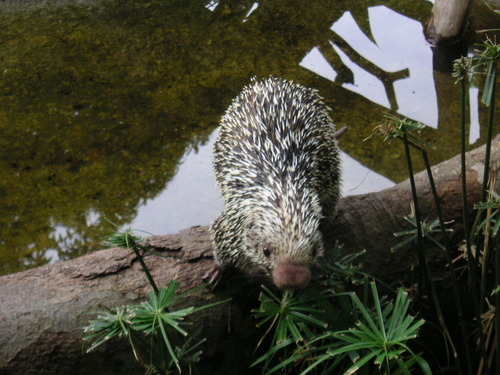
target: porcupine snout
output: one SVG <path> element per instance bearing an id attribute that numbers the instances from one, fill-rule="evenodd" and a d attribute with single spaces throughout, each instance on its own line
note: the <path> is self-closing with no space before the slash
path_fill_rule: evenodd
<path id="1" fill-rule="evenodd" d="M 273 271 L 272 274 L 273 283 L 280 289 L 301 289 L 305 288 L 309 284 L 311 277 L 311 272 L 309 267 L 303 265 L 291 263 L 279 263 Z"/>

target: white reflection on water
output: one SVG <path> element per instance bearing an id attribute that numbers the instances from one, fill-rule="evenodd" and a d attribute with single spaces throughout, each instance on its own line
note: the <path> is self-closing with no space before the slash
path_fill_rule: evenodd
<path id="1" fill-rule="evenodd" d="M 469 144 L 473 144 L 479 139 L 480 135 L 479 110 L 478 99 L 479 101 L 479 88 L 473 84 L 469 87 L 469 97 L 470 119 Z"/>
<path id="2" fill-rule="evenodd" d="M 212 145 L 216 138 L 218 129 L 211 134 L 208 143 L 198 148 L 198 152 L 191 150 L 185 157 L 176 174 L 160 195 L 148 201 L 138 209 L 138 214 L 130 226 L 135 229 L 143 229 L 152 234 L 171 234 L 194 225 L 207 225 L 219 214 L 223 207 L 223 201 L 216 185 L 215 178 L 212 171 Z M 392 181 L 362 165 L 342 151 L 341 158 L 343 165 L 343 175 L 342 196 L 362 194 L 381 190 L 394 185 Z"/>
<path id="3" fill-rule="evenodd" d="M 372 74 L 363 69 L 353 62 L 338 46 L 333 43 L 331 43 L 333 47 L 343 62 L 352 71 L 354 78 L 354 84 L 346 83 L 342 84 L 342 87 L 361 95 L 373 102 L 387 108 L 390 108 L 390 103 L 383 84 L 382 81 Z"/>
<path id="4" fill-rule="evenodd" d="M 242 22 L 246 22 L 249 18 L 252 13 L 258 8 L 259 4 L 258 2 L 254 2 L 247 13 L 246 14 L 242 21 Z M 219 5 L 219 1 L 217 0 L 210 0 L 205 6 L 207 9 L 213 12 L 217 7 Z"/>
<path id="5" fill-rule="evenodd" d="M 217 0 L 210 0 L 205 6 L 207 9 L 213 12 L 219 4 L 219 1 Z"/>
<path id="6" fill-rule="evenodd" d="M 480 135 L 479 110 L 479 89 L 473 81 L 469 88 L 469 103 L 470 121 L 469 140 L 469 144 L 473 144 L 479 139 Z M 468 57 L 473 57 L 474 55 L 473 49 L 468 53 Z"/>
<path id="7" fill-rule="evenodd" d="M 333 68 L 317 47 L 313 47 L 311 51 L 304 57 L 300 64 L 302 66 L 335 83 L 336 78 L 338 74 Z"/>
<path id="8" fill-rule="evenodd" d="M 256 10 L 259 4 L 258 2 L 254 2 L 251 7 L 250 9 L 245 16 L 243 20 L 243 22 L 246 22 L 249 18 L 252 13 Z"/>
<path id="9" fill-rule="evenodd" d="M 354 83 L 343 83 L 342 87 L 361 95 L 373 102 L 385 107 L 390 108 L 405 116 L 424 123 L 437 129 L 438 119 L 437 99 L 433 76 L 433 61 L 432 51 L 424 36 L 422 26 L 419 22 L 398 13 L 384 6 L 368 7 L 370 29 L 375 43 L 359 28 L 350 12 L 346 11 L 339 19 L 332 24 L 331 30 L 339 36 L 357 53 L 365 59 L 387 73 L 402 73 L 393 78 L 392 85 L 395 95 L 396 103 L 391 104 L 389 95 L 381 77 L 377 77 L 373 72 L 369 72 L 358 65 L 349 57 L 349 53 L 331 41 L 332 47 L 346 66 L 354 73 Z M 315 46 L 302 61 L 300 65 L 326 78 L 334 81 L 336 76 L 333 68 L 324 58 L 321 64 L 314 65 L 314 56 L 318 56 L 318 51 Z"/>
<path id="10" fill-rule="evenodd" d="M 390 108 L 404 116 L 424 123 L 434 128 L 438 128 L 438 107 L 433 75 L 433 59 L 431 47 L 425 40 L 421 23 L 383 6 L 372 6 L 368 10 L 371 31 L 374 41 L 367 36 L 356 23 L 350 12 L 346 11 L 341 17 L 332 24 L 331 31 L 337 34 L 349 45 L 352 50 L 346 50 L 331 40 L 330 44 L 341 60 L 353 73 L 354 83 L 342 83 L 342 87 L 358 94 L 386 108 Z M 138 229 L 145 228 L 152 233 L 174 233 L 184 228 L 194 225 L 206 225 L 215 218 L 224 206 L 212 172 L 211 159 L 211 148 L 218 131 L 214 131 L 207 144 L 199 148 L 198 152 L 190 151 L 186 156 L 176 175 L 160 195 L 148 201 L 138 209 L 138 214 L 131 226 Z M 381 190 L 394 185 L 392 181 L 366 167 L 342 152 L 343 169 L 344 173 L 342 195 L 362 194 Z M 335 82 L 338 77 L 337 72 L 323 55 L 318 47 L 312 47 L 309 53 L 305 56 L 300 65 L 327 79 Z M 373 72 L 369 72 L 351 59 L 353 51 L 388 74 L 385 82 Z M 469 142 L 473 143 L 479 136 L 478 130 L 471 129 Z M 216 0 L 206 5 L 211 11 L 219 4 Z M 258 6 L 256 1 L 244 19 L 246 20 Z M 477 101 L 477 94 L 471 96 L 471 109 Z"/>
<path id="11" fill-rule="evenodd" d="M 214 132 L 207 143 L 199 147 L 197 152 L 191 150 L 185 155 L 175 175 L 160 194 L 154 198 L 149 200 L 138 209 L 138 214 L 130 226 L 135 229 L 141 229 L 146 230 L 152 234 L 171 234 L 194 225 L 206 225 L 216 217 L 222 209 L 223 202 L 215 182 L 215 178 L 212 172 L 212 145 L 215 140 L 217 132 Z"/>

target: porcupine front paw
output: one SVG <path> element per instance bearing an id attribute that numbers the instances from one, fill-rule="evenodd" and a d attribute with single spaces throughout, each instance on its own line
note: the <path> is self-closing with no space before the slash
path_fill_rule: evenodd
<path id="1" fill-rule="evenodd" d="M 219 264 L 215 263 L 214 264 L 207 272 L 206 272 L 202 278 L 203 281 L 208 283 L 211 290 L 214 290 L 217 286 L 222 278 L 222 270 Z"/>

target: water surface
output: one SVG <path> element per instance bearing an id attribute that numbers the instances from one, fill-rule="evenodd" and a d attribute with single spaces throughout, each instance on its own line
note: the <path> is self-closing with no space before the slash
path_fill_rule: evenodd
<path id="1" fill-rule="evenodd" d="M 341 140 L 345 170 L 344 195 L 376 191 L 406 178 L 401 144 L 385 145 L 375 138 L 366 139 L 387 113 L 410 117 L 428 124 L 421 137 L 438 148 L 430 154 L 434 164 L 458 153 L 458 93 L 450 76 L 431 48 L 422 37 L 422 24 L 427 18 L 433 3 L 426 1 L 310 1 L 306 2 L 268 1 L 209 1 L 106 0 L 68 3 L 63 1 L 38 3 L 20 2 L 1 4 L 0 22 L 0 273 L 14 272 L 59 259 L 67 259 L 101 248 L 103 239 L 114 229 L 110 221 L 122 227 L 132 226 L 155 234 L 173 233 L 191 225 L 207 225 L 223 207 L 211 173 L 210 149 L 221 114 L 251 77 L 281 76 L 320 90 L 338 127 L 349 125 L 351 131 Z M 484 142 L 484 109 L 477 104 L 478 89 L 471 96 L 470 148 Z M 499 20 L 487 15 L 480 20 L 493 25 Z"/>

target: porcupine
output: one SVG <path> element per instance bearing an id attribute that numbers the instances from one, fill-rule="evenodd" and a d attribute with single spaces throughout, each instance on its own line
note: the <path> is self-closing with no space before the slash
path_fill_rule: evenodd
<path id="1" fill-rule="evenodd" d="M 336 132 L 326 106 L 316 90 L 304 87 L 291 81 L 271 77 L 261 81 L 254 78 L 234 100 L 222 118 L 220 132 L 214 146 L 214 172 L 225 203 L 222 214 L 210 225 L 216 264 L 210 275 L 212 284 L 217 284 L 224 269 L 233 266 L 249 274 L 262 275 L 271 279 L 278 288 L 300 289 L 308 285 L 311 277 L 311 267 L 324 250 L 320 223 L 333 215 L 339 197 L 340 181 L 339 153 L 336 139 L 346 131 L 346 127 Z"/>

